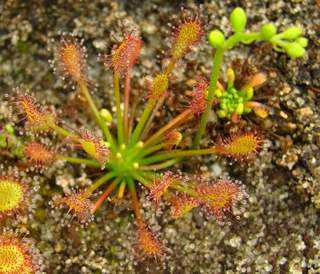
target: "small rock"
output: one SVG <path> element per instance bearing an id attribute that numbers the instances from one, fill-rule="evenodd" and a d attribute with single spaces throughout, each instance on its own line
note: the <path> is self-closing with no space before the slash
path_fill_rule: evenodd
<path id="1" fill-rule="evenodd" d="M 287 126 L 289 129 L 294 130 L 298 127 L 297 126 L 295 123 L 288 123 Z"/>
<path id="2" fill-rule="evenodd" d="M 285 95 L 290 93 L 291 91 L 291 87 L 290 89 L 289 85 L 285 85 L 281 91 L 280 92 L 281 95 Z"/>
<path id="3" fill-rule="evenodd" d="M 309 107 L 305 107 L 298 109 L 298 111 L 297 111 L 300 116 L 305 117 L 309 117 L 314 114 L 313 113 L 313 112 L 311 108 Z"/>
<path id="4" fill-rule="evenodd" d="M 287 119 L 288 119 L 288 115 L 284 112 L 282 111 L 281 110 L 279 114 L 282 118 Z"/>

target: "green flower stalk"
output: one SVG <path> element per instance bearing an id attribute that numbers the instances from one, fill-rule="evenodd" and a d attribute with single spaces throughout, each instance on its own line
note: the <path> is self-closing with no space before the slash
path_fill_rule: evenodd
<path id="1" fill-rule="evenodd" d="M 277 30 L 274 24 L 270 23 L 263 25 L 258 32 L 245 32 L 247 17 L 245 12 L 242 8 L 238 7 L 231 12 L 230 19 L 231 24 L 234 34 L 226 39 L 224 34 L 219 30 L 213 30 L 209 33 L 208 38 L 210 44 L 215 50 L 212 69 L 208 91 L 207 104 L 206 108 L 202 115 L 198 130 L 194 142 L 194 146 L 195 148 L 199 147 L 201 139 L 205 131 L 208 120 L 209 114 L 212 108 L 213 103 L 216 93 L 217 85 L 223 58 L 225 51 L 230 50 L 240 43 L 249 44 L 254 42 L 267 41 L 271 43 L 273 47 L 273 49 L 279 52 L 285 52 L 292 58 L 297 58 L 302 57 L 305 53 L 305 49 L 308 44 L 308 40 L 302 36 L 303 30 L 297 26 L 290 27 L 282 32 L 277 34 Z M 223 108 L 217 114 L 224 117 L 228 115 Z M 238 103 L 238 112 L 243 112 L 241 105 Z"/>

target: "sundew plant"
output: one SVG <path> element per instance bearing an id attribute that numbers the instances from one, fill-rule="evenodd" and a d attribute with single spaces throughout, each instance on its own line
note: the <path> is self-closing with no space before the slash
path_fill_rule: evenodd
<path id="1" fill-rule="evenodd" d="M 242 116 L 253 111 L 259 117 L 263 119 L 268 115 L 267 109 L 260 103 L 254 100 L 254 88 L 267 80 L 263 73 L 257 73 L 242 88 L 236 88 L 234 83 L 237 72 L 231 69 L 227 70 L 227 81 L 225 85 L 219 82 L 224 53 L 240 43 L 249 44 L 262 41 L 270 42 L 276 51 L 285 52 L 292 58 L 303 57 L 307 43 L 299 27 L 290 27 L 279 34 L 272 23 L 264 25 L 256 32 L 246 31 L 246 13 L 239 7 L 231 12 L 230 20 L 234 34 L 227 38 L 220 30 L 209 31 L 208 40 L 214 50 L 212 74 L 198 77 L 191 94 L 189 102 L 181 112 L 158 129 L 153 122 L 156 112 L 161 109 L 170 91 L 170 81 L 173 71 L 191 48 L 200 42 L 205 33 L 203 23 L 197 16 L 186 16 L 175 29 L 169 53 L 169 59 L 162 71 L 152 77 L 152 81 L 147 81 L 146 88 L 147 98 L 141 115 L 137 118 L 132 108 L 131 78 L 143 44 L 141 39 L 136 33 L 125 33 L 121 42 L 113 47 L 111 55 L 100 55 L 107 73 L 113 73 L 113 82 L 115 105 L 115 118 L 106 108 L 98 109 L 90 89 L 90 82 L 86 73 L 86 49 L 74 35 L 64 34 L 55 53 L 55 70 L 76 86 L 76 90 L 85 100 L 87 106 L 101 131 L 101 135 L 96 135 L 86 128 L 72 129 L 60 120 L 50 108 L 39 104 L 32 94 L 18 88 L 14 101 L 25 117 L 25 126 L 35 137 L 33 141 L 25 144 L 23 150 L 25 159 L 29 164 L 42 169 L 58 160 L 94 168 L 101 174 L 88 188 L 77 191 L 69 195 L 54 197 L 53 202 L 58 208 L 67 207 L 69 213 L 82 223 L 90 221 L 103 203 L 111 196 L 120 199 L 130 195 L 136 220 L 138 246 L 146 257 L 158 258 L 165 253 L 165 247 L 149 227 L 143 216 L 138 196 L 141 191 L 145 191 L 157 210 L 162 199 L 166 200 L 172 205 L 171 216 L 177 219 L 198 206 L 205 214 L 212 215 L 221 223 L 233 212 L 233 208 L 243 201 L 247 195 L 241 182 L 227 178 L 205 178 L 179 171 L 181 164 L 192 157 L 207 155 L 215 155 L 227 157 L 233 160 L 245 160 L 253 158 L 263 145 L 262 135 L 252 130 L 240 131 L 228 136 L 222 137 L 209 147 L 201 147 L 210 112 L 214 110 L 219 118 L 226 122 L 238 123 Z M 0 217 L 11 217 L 24 199 L 24 189 L 18 180 L 4 175 L 0 180 Z M 69 156 L 64 152 L 38 140 L 44 131 L 48 135 L 57 134 L 62 144 L 70 144 L 74 147 L 82 150 L 87 156 L 83 158 Z M 184 141 L 186 127 L 192 120 L 197 129 L 191 145 Z M 0 273 L 17 273 L 1 271 L 6 267 L 0 256 Z M 3 248 L 0 236 L 0 253 Z M 116 125 L 116 131 L 111 126 Z"/>

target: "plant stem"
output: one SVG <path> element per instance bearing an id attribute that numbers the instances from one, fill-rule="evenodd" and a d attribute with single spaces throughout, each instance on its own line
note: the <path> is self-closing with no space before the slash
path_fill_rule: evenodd
<path id="1" fill-rule="evenodd" d="M 127 149 L 127 153 L 128 157 L 127 158 L 128 160 L 133 158 L 138 154 L 140 153 L 143 147 L 143 142 L 137 142 L 137 143 L 128 150 Z"/>
<path id="2" fill-rule="evenodd" d="M 274 45 L 274 44 L 279 46 L 283 48 L 286 48 L 287 47 L 289 43 L 287 41 L 283 41 L 279 39 L 276 38 L 278 38 L 277 35 L 273 37 L 270 42 Z"/>
<path id="3" fill-rule="evenodd" d="M 135 115 L 136 117 L 136 112 L 138 104 L 138 99 L 136 98 L 134 98 L 134 100 L 132 104 L 130 106 L 130 110 L 129 127 L 129 131 L 128 140 L 130 140 L 131 135 L 133 127 L 134 119 Z"/>
<path id="4" fill-rule="evenodd" d="M 225 41 L 224 45 L 224 49 L 227 50 L 232 48 L 244 37 L 244 33 L 236 33 L 232 35 Z"/>
<path id="5" fill-rule="evenodd" d="M 126 182 L 124 181 L 122 181 L 119 188 L 118 193 L 118 198 L 121 199 L 123 198 L 126 185 Z"/>
<path id="6" fill-rule="evenodd" d="M 92 193 L 98 188 L 106 182 L 112 178 L 115 177 L 115 173 L 114 172 L 110 172 L 106 174 L 95 181 L 87 190 L 87 192 L 91 194 Z"/>
<path id="7" fill-rule="evenodd" d="M 91 212 L 93 215 L 96 211 L 104 201 L 110 194 L 115 188 L 120 180 L 120 178 L 117 178 L 117 179 L 113 181 L 113 183 L 108 186 L 104 192 L 98 199 L 95 203 L 94 207 L 92 208 Z"/>
<path id="8" fill-rule="evenodd" d="M 85 97 L 94 116 L 98 124 L 102 130 L 114 153 L 116 150 L 116 146 L 115 146 L 113 138 L 106 124 L 101 117 L 97 108 L 90 94 L 86 84 L 85 82 L 80 82 L 79 85 L 80 89 L 82 93 Z"/>
<path id="9" fill-rule="evenodd" d="M 75 135 L 75 134 L 57 125 L 53 123 L 49 125 L 50 128 L 62 136 L 67 137 L 74 137 Z"/>
<path id="10" fill-rule="evenodd" d="M 187 150 L 175 150 L 168 152 L 164 152 L 157 154 L 156 155 L 143 160 L 141 162 L 142 165 L 148 165 L 152 163 L 158 162 L 166 159 L 191 156 L 196 156 L 209 154 L 213 154 L 215 153 L 215 149 L 214 147 L 212 148 L 205 149 Z"/>
<path id="11" fill-rule="evenodd" d="M 143 148 L 138 151 L 138 154 L 134 155 L 137 157 L 143 157 L 147 155 L 156 151 L 160 150 L 166 146 L 168 145 L 165 143 L 161 143 L 159 144 L 151 147 L 147 147 L 146 149 Z"/>
<path id="12" fill-rule="evenodd" d="M 187 120 L 192 113 L 192 110 L 188 108 L 189 109 L 187 109 L 177 116 L 167 124 L 151 136 L 145 143 L 145 147 L 154 143 L 158 141 L 160 137 L 162 137 L 164 133 L 165 133 L 175 127 L 176 127 L 182 123 Z"/>
<path id="13" fill-rule="evenodd" d="M 172 72 L 176 64 L 177 60 L 175 58 L 171 58 L 170 62 L 167 67 L 165 71 L 165 74 L 167 74 L 168 78 L 169 76 Z"/>
<path id="14" fill-rule="evenodd" d="M 147 188 L 150 188 L 150 182 L 147 180 L 142 176 L 136 173 L 132 175 L 134 176 L 133 177 Z"/>
<path id="15" fill-rule="evenodd" d="M 123 117 L 124 129 L 124 134 L 126 142 L 128 141 L 129 132 L 128 127 L 129 107 L 130 89 L 131 76 L 131 72 L 129 68 L 125 76 L 125 81 L 124 106 L 124 113 Z"/>
<path id="16" fill-rule="evenodd" d="M 87 166 L 93 167 L 97 167 L 97 168 L 101 167 L 100 163 L 95 160 L 79 158 L 75 157 L 67 157 L 60 155 L 58 155 L 57 158 L 59 160 L 63 160 L 71 163 L 78 164 L 83 164 Z"/>
<path id="17" fill-rule="evenodd" d="M 146 136 L 149 131 L 150 130 L 152 121 L 155 115 L 159 108 L 163 105 L 165 98 L 165 96 L 162 96 L 160 100 L 158 100 L 156 105 L 146 126 L 143 132 L 142 137 Z M 169 77 L 173 70 L 177 62 L 178 61 L 174 58 L 171 58 L 171 59 L 166 69 L 164 74 L 169 78 Z"/>
<path id="18" fill-rule="evenodd" d="M 132 135 L 132 137 L 130 143 L 131 146 L 136 144 L 145 125 L 149 117 L 149 116 L 153 109 L 155 104 L 156 104 L 156 100 L 152 99 L 149 99 L 145 107 L 142 115 Z"/>
<path id="19" fill-rule="evenodd" d="M 152 126 L 152 122 L 157 112 L 163 104 L 164 100 L 165 100 L 165 96 L 162 96 L 157 102 L 155 107 L 154 108 L 150 117 L 143 131 L 142 136 L 141 138 L 144 139 L 146 137 Z"/>
<path id="20" fill-rule="evenodd" d="M 182 186 L 178 185 L 173 185 L 169 186 L 170 188 L 178 190 L 180 192 L 182 192 L 194 197 L 198 196 L 197 195 L 197 194 L 194 190 L 186 188 Z"/>
<path id="21" fill-rule="evenodd" d="M 174 159 L 168 160 L 159 164 L 151 165 L 142 166 L 138 169 L 141 170 L 146 171 L 151 170 L 155 171 L 157 170 L 164 169 L 173 165 L 181 161 L 182 158 L 178 158 Z"/>
<path id="22" fill-rule="evenodd" d="M 169 188 L 174 189 L 187 194 L 191 196 L 196 197 L 197 195 L 197 194 L 194 190 L 190 189 L 187 188 L 177 184 L 173 184 L 169 186 Z M 145 179 L 141 177 L 140 178 L 138 177 L 140 182 L 143 181 L 144 181 L 144 183 L 150 187 L 150 183 Z M 154 177 L 154 174 L 150 174 L 151 177 Z"/>
<path id="23" fill-rule="evenodd" d="M 114 90 L 116 101 L 116 106 L 117 124 L 117 130 L 118 140 L 119 144 L 121 144 L 125 141 L 124 140 L 123 121 L 120 104 L 121 104 L 120 93 L 120 75 L 118 72 L 114 72 L 114 78 L 113 76 L 114 86 Z"/>
<path id="24" fill-rule="evenodd" d="M 198 148 L 200 144 L 200 141 L 205 131 L 209 116 L 212 107 L 214 96 L 214 91 L 216 90 L 218 78 L 224 53 L 224 48 L 218 48 L 216 52 L 214 57 L 212 70 L 211 73 L 210 82 L 208 90 L 207 103 L 206 108 L 202 115 L 201 114 L 201 119 L 199 127 L 197 131 L 196 136 L 194 142 L 194 148 Z"/>
<path id="25" fill-rule="evenodd" d="M 141 216 L 140 205 L 137 196 L 135 185 L 132 179 L 130 177 L 128 180 L 128 185 L 132 198 L 132 203 L 133 209 L 135 213 L 138 225 L 143 223 L 142 214 Z"/>

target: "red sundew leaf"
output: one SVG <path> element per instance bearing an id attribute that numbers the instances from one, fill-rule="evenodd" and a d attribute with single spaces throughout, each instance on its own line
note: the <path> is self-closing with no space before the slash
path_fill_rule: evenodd
<path id="1" fill-rule="evenodd" d="M 30 241 L 25 238 L 21 239 L 14 235 L 9 233 L 2 233 L 0 236 L 0 274 L 5 274 L 28 273 L 36 273 L 40 268 L 40 262 L 38 253 L 33 246 Z"/>
<path id="2" fill-rule="evenodd" d="M 220 155 L 225 156 L 237 160 L 246 160 L 251 159 L 261 150 L 263 143 L 263 139 L 261 135 L 255 131 L 251 131 L 253 132 L 236 133 L 225 139 L 220 139 L 215 147 L 216 149 L 216 153 Z"/>
<path id="3" fill-rule="evenodd" d="M 38 104 L 36 100 L 33 96 L 26 94 L 19 94 L 15 97 L 15 101 L 18 107 L 22 110 L 28 125 L 29 126 L 33 129 L 38 130 L 44 130 L 49 128 L 49 124 L 55 122 L 55 116 L 50 112 L 46 110 Z"/>
<path id="4" fill-rule="evenodd" d="M 24 154 L 27 159 L 29 163 L 33 164 L 37 167 L 42 167 L 51 165 L 56 159 L 57 154 L 56 153 L 56 152 L 43 144 L 35 142 L 32 142 L 25 145 L 24 150 Z"/>
<path id="5" fill-rule="evenodd" d="M 167 92 L 169 81 L 167 74 L 163 73 L 159 73 L 161 74 L 157 74 L 152 81 L 153 82 L 147 83 L 148 89 L 148 98 L 152 98 L 154 100 L 158 100 L 162 98 L 167 95 Z"/>
<path id="6" fill-rule="evenodd" d="M 178 218 L 184 215 L 189 212 L 193 209 L 199 206 L 200 202 L 198 199 L 196 199 L 193 197 L 188 196 L 184 194 L 180 194 L 173 197 L 171 201 L 172 205 L 171 216 L 174 218 Z"/>
<path id="7" fill-rule="evenodd" d="M 27 186 L 27 184 L 17 178 L 10 176 L 0 176 L 0 220 L 9 217 L 16 215 L 20 211 L 25 208 L 28 203 L 29 193 L 30 195 L 30 190 Z"/>
<path id="8" fill-rule="evenodd" d="M 200 40 L 204 33 L 202 23 L 199 19 L 200 18 L 194 18 L 188 17 L 190 18 L 184 18 L 184 21 L 177 27 L 175 32 L 174 35 L 174 40 L 173 45 L 171 49 L 171 55 L 173 59 L 177 60 L 181 58 L 187 53 L 191 46 L 195 44 Z"/>
<path id="9" fill-rule="evenodd" d="M 263 73 L 260 72 L 256 74 L 251 77 L 249 83 L 248 82 L 247 86 L 253 87 L 252 88 L 263 84 L 267 79 L 267 76 Z"/>
<path id="10" fill-rule="evenodd" d="M 170 149 L 179 145 L 182 139 L 183 138 L 181 133 L 176 130 L 173 130 L 166 134 L 165 139 L 164 141 L 166 145 L 166 149 Z"/>
<path id="11" fill-rule="evenodd" d="M 219 220 L 224 219 L 227 214 L 232 212 L 232 208 L 238 204 L 246 195 L 241 185 L 237 182 L 225 179 L 221 179 L 211 184 L 207 183 L 201 183 L 198 185 L 196 190 L 199 196 L 199 200 L 204 207 L 207 214 L 213 215 Z"/>
<path id="12" fill-rule="evenodd" d="M 143 43 L 140 37 L 136 36 L 132 34 L 124 34 L 124 38 L 114 50 L 110 56 L 105 55 L 103 58 L 105 67 L 108 68 L 112 67 L 114 70 L 116 72 L 123 75 L 127 73 L 133 66 L 137 62 Z"/>
<path id="13" fill-rule="evenodd" d="M 140 224 L 138 227 L 137 245 L 138 247 L 143 253 L 146 257 L 152 258 L 156 259 L 162 257 L 164 254 L 164 248 L 163 244 L 159 241 L 152 231 L 144 224 Z"/>
<path id="14" fill-rule="evenodd" d="M 53 201 L 54 205 L 58 206 L 65 206 L 69 208 L 68 213 L 70 213 L 77 218 L 77 220 L 81 223 L 86 223 L 93 219 L 92 212 L 94 205 L 89 198 L 90 195 L 85 191 L 81 191 L 77 193 L 73 193 L 69 195 L 64 197 L 58 196 L 53 197 Z"/>
<path id="15" fill-rule="evenodd" d="M 70 34 L 67 34 L 62 36 L 59 46 L 56 52 L 56 57 L 57 69 L 70 79 L 70 78 L 75 82 L 80 83 L 78 82 L 86 81 L 86 77 L 84 71 L 85 64 L 87 53 L 86 55 L 86 50 L 81 44 L 76 37 Z"/>
<path id="16" fill-rule="evenodd" d="M 183 179 L 181 175 L 179 174 L 173 174 L 172 172 L 168 171 L 158 178 L 154 180 L 150 188 L 148 198 L 155 203 L 156 207 L 158 207 L 161 198 L 168 190 L 168 189 L 171 185 L 181 183 Z"/>
<path id="17" fill-rule="evenodd" d="M 205 110 L 207 102 L 206 99 L 207 94 L 208 82 L 205 78 L 201 77 L 197 80 L 197 82 L 193 90 L 192 97 L 189 107 L 191 109 L 195 116 L 199 117 L 204 110 Z"/>
<path id="18" fill-rule="evenodd" d="M 100 163 L 103 169 L 108 160 L 111 152 L 110 151 L 106 146 L 103 141 L 103 139 L 92 134 L 92 133 L 85 129 L 80 129 L 80 136 L 79 140 L 78 140 L 83 150 L 91 156 L 91 157 L 95 159 Z"/>

